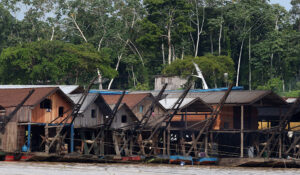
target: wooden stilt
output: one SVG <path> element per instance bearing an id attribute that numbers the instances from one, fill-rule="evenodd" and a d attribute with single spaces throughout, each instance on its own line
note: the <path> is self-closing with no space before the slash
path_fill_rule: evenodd
<path id="1" fill-rule="evenodd" d="M 197 144 L 192 144 L 194 151 L 195 157 L 198 157 Z M 193 131 L 192 136 L 192 142 L 197 142 L 195 137 L 195 133 Z"/>
<path id="2" fill-rule="evenodd" d="M 133 153 L 134 144 L 133 141 L 133 137 L 130 137 L 130 146 L 129 153 L 132 157 Z"/>
<path id="3" fill-rule="evenodd" d="M 205 146 L 204 151 L 206 156 L 208 156 L 208 133 L 206 133 L 205 136 L 205 141 L 204 148 Z"/>
<path id="4" fill-rule="evenodd" d="M 168 155 L 172 154 L 170 152 L 170 129 L 168 126 L 168 130 L 167 133 L 168 131 L 167 138 L 167 155 Z"/>
<path id="5" fill-rule="evenodd" d="M 163 155 L 166 155 L 166 130 L 164 130 L 163 133 Z"/>
<path id="6" fill-rule="evenodd" d="M 80 136 L 83 143 L 82 144 L 82 149 L 83 153 L 87 155 L 88 153 L 89 155 L 88 149 L 89 151 L 85 136 L 85 131 L 84 130 L 80 130 Z"/>
<path id="7" fill-rule="evenodd" d="M 140 149 L 140 153 L 143 155 L 145 155 L 145 151 L 144 147 L 142 134 L 139 134 L 138 138 L 138 142 Z"/>
<path id="8" fill-rule="evenodd" d="M 127 138 L 125 137 L 127 136 L 123 136 L 123 145 L 124 143 L 123 147 L 125 152 L 125 156 L 129 156 L 128 142 Z M 124 132 L 123 134 L 125 134 Z"/>
<path id="9" fill-rule="evenodd" d="M 241 109 L 241 126 L 240 135 L 241 139 L 240 148 L 240 157 L 243 158 L 244 156 L 244 107 L 242 104 Z"/>
<path id="10" fill-rule="evenodd" d="M 50 150 L 49 149 L 49 131 L 48 124 L 46 124 L 45 129 L 45 151 L 48 155 L 49 153 Z"/>
<path id="11" fill-rule="evenodd" d="M 281 134 L 279 134 L 279 145 L 278 143 L 279 149 L 279 158 L 282 158 L 282 141 Z"/>
<path id="12" fill-rule="evenodd" d="M 103 131 L 100 137 L 100 143 L 99 141 L 100 147 L 99 145 L 100 149 L 100 155 L 103 156 L 104 154 L 104 147 L 105 149 L 104 144 L 104 133 Z"/>
<path id="13" fill-rule="evenodd" d="M 121 153 L 120 152 L 118 139 L 115 132 L 113 132 L 113 140 L 114 144 L 115 152 L 117 156 L 121 156 Z"/>

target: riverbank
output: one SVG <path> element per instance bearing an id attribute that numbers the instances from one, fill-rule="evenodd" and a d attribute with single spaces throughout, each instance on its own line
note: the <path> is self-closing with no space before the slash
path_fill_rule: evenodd
<path id="1" fill-rule="evenodd" d="M 131 175 L 135 174 L 144 175 L 170 175 L 168 174 L 179 175 L 183 174 L 186 175 L 204 175 L 202 174 L 211 175 L 241 175 L 239 174 L 248 175 L 254 175 L 258 174 L 271 175 L 291 175 L 300 174 L 300 169 L 268 168 L 255 168 L 225 167 L 211 166 L 187 165 L 183 166 L 177 165 L 171 165 L 149 164 L 148 165 L 142 164 L 109 164 L 105 163 L 101 164 L 77 163 L 39 162 L 1 162 L 0 167 L 0 174 L 3 175 L 40 175 L 38 174 L 49 175 L 57 174 L 64 175 L 93 175 L 97 174 L 106 175 Z"/>

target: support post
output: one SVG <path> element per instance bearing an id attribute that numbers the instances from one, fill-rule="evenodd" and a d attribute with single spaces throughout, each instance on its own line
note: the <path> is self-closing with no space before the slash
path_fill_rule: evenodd
<path id="1" fill-rule="evenodd" d="M 241 109 L 241 130 L 240 134 L 241 138 L 240 149 L 240 157 L 243 158 L 244 156 L 243 157 L 244 153 L 244 107 L 242 104 Z"/>
<path id="2" fill-rule="evenodd" d="M 71 124 L 70 131 L 70 139 L 71 137 L 70 144 L 70 152 L 73 153 L 74 151 L 74 124 Z"/>
<path id="3" fill-rule="evenodd" d="M 205 154 L 205 156 L 208 156 L 208 132 L 206 132 L 205 137 L 205 145 L 203 146 L 205 146 L 204 150 Z"/>
<path id="4" fill-rule="evenodd" d="M 168 131 L 167 144 L 167 153 L 169 157 L 170 155 L 170 129 L 168 126 Z"/>
<path id="5" fill-rule="evenodd" d="M 166 130 L 164 130 L 163 133 L 163 155 L 166 155 Z"/>
<path id="6" fill-rule="evenodd" d="M 282 140 L 281 136 L 283 135 L 279 134 L 279 158 L 282 158 Z"/>
<path id="7" fill-rule="evenodd" d="M 46 124 L 45 129 L 45 151 L 48 155 L 49 153 L 49 127 L 48 126 L 50 125 Z"/>
<path id="8" fill-rule="evenodd" d="M 29 152 L 31 151 L 31 146 L 30 148 L 31 142 L 31 124 L 28 124 L 28 130 L 27 143 L 27 149 L 28 147 L 27 152 Z"/>
<path id="9" fill-rule="evenodd" d="M 100 155 L 103 156 L 104 156 L 104 152 L 105 154 L 104 150 L 105 146 L 104 148 L 104 133 L 103 131 L 100 137 L 100 145 L 99 143 L 100 147 Z M 96 141 L 96 140 L 95 139 L 95 141 Z"/>

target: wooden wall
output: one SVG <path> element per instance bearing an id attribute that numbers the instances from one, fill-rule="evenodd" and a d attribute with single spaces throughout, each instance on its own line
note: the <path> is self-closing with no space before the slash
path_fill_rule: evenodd
<path id="1" fill-rule="evenodd" d="M 233 129 L 240 129 L 240 123 L 241 113 L 240 106 L 224 106 L 222 110 L 219 114 L 216 120 L 213 128 L 214 130 Z M 256 108 L 251 106 L 245 106 L 244 109 L 244 129 L 258 129 L 258 112 Z M 203 113 L 200 112 L 196 113 L 191 113 L 187 114 L 187 123 L 188 121 L 190 125 L 194 122 L 194 123 L 199 122 L 205 120 L 205 114 L 209 117 L 208 113 L 202 112 Z M 179 113 L 179 115 L 175 115 L 172 121 L 172 122 L 176 122 L 185 121 L 181 119 L 186 116 L 184 113 Z M 215 108 L 215 106 L 212 107 Z"/>
<path id="2" fill-rule="evenodd" d="M 111 128 L 116 129 L 125 129 L 123 130 L 127 129 L 135 127 L 133 126 L 134 122 L 135 117 L 133 116 L 128 112 L 124 106 L 120 108 L 117 113 L 112 123 Z M 125 115 L 127 116 L 127 121 L 126 123 L 122 123 L 122 116 Z"/>
<path id="3" fill-rule="evenodd" d="M 6 126 L 5 132 L 2 134 L 0 134 L 1 142 L 1 150 L 7 152 L 11 152 L 20 151 L 22 146 L 25 144 L 25 126 L 19 126 L 17 122 L 9 122 Z"/>
<path id="4" fill-rule="evenodd" d="M 57 92 L 48 97 L 52 102 L 52 108 L 50 112 L 47 112 L 47 109 L 41 109 L 39 104 L 35 106 L 35 107 L 32 111 L 31 122 L 34 123 L 49 123 L 56 118 L 57 118 L 59 113 L 58 112 L 60 106 L 64 107 L 64 113 L 65 111 L 69 111 L 69 112 L 65 114 L 54 122 L 54 123 L 58 123 L 62 121 L 72 110 L 71 111 L 72 106 L 60 95 Z M 71 122 L 71 118 L 70 120 L 67 122 Z"/>
<path id="5" fill-rule="evenodd" d="M 145 99 L 135 106 L 132 110 L 132 111 L 136 116 L 139 120 L 141 120 L 143 116 L 151 105 L 153 101 L 154 100 L 150 97 L 146 97 Z M 154 110 L 153 114 L 150 120 L 148 121 L 151 122 L 153 120 L 157 120 L 155 119 L 159 118 L 165 114 L 165 110 L 160 106 L 156 105 L 155 109 Z M 143 106 L 143 111 L 141 114 L 140 110 L 140 106 Z"/>
<path id="6" fill-rule="evenodd" d="M 89 106 L 82 115 L 77 117 L 74 121 L 74 127 L 77 128 L 90 128 L 101 124 L 103 120 L 103 114 L 99 108 L 99 106 L 94 103 L 90 105 Z M 94 109 L 96 113 L 96 117 L 94 118 L 92 118 L 91 113 L 91 111 Z"/>

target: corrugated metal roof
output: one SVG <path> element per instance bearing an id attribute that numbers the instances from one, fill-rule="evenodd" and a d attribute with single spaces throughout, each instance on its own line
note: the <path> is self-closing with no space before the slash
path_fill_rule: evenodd
<path id="1" fill-rule="evenodd" d="M 199 98 L 185 98 L 182 103 L 179 109 L 183 111 L 190 112 L 211 112 L 212 110 L 212 108 Z M 176 102 L 179 99 L 177 98 L 166 98 L 159 101 L 160 103 L 165 109 L 170 110 Z"/>
<path id="2" fill-rule="evenodd" d="M 71 93 L 80 87 L 79 85 L 0 85 L 0 89 L 18 89 L 29 88 L 33 88 L 50 87 L 59 87 L 65 94 L 69 94 Z"/>
<path id="3" fill-rule="evenodd" d="M 251 91 L 244 90 L 242 91 L 231 91 L 225 103 L 228 104 L 252 104 L 263 98 L 266 100 L 270 100 L 271 101 L 275 104 L 279 104 L 283 105 L 286 104 L 285 100 L 276 94 L 270 91 L 255 90 Z M 224 95 L 226 91 L 221 91 L 223 92 L 204 92 L 192 93 L 188 93 L 187 98 L 194 98 L 198 97 L 208 104 L 218 104 L 220 100 Z M 182 94 L 180 93 L 168 93 L 167 99 L 168 98 L 177 98 Z"/>
<path id="4" fill-rule="evenodd" d="M 94 102 L 99 95 L 100 94 L 90 94 L 92 93 L 88 94 L 81 107 L 79 113 L 83 113 L 89 106 L 90 104 L 94 103 Z M 77 104 L 80 99 L 82 95 L 83 94 L 69 94 L 68 96 L 72 99 L 75 104 Z"/>
<path id="5" fill-rule="evenodd" d="M 129 108 L 131 109 L 137 105 L 139 103 L 145 98 L 152 95 L 149 93 L 145 93 L 143 94 L 128 94 L 124 95 L 122 102 L 122 103 L 126 103 Z M 116 104 L 118 101 L 121 95 L 102 95 L 108 105 Z"/>
<path id="6" fill-rule="evenodd" d="M 62 94 L 63 95 L 64 95 L 62 91 L 57 87 L 46 87 L 42 88 L 35 88 L 6 89 L 0 89 L 0 105 L 2 105 L 4 107 L 14 107 L 18 105 L 29 93 L 32 89 L 36 90 L 35 91 L 25 103 L 24 106 L 33 106 L 37 104 L 43 100 L 45 98 L 50 95 L 59 90 Z M 65 100 L 71 100 L 66 96 L 67 99 Z"/>

